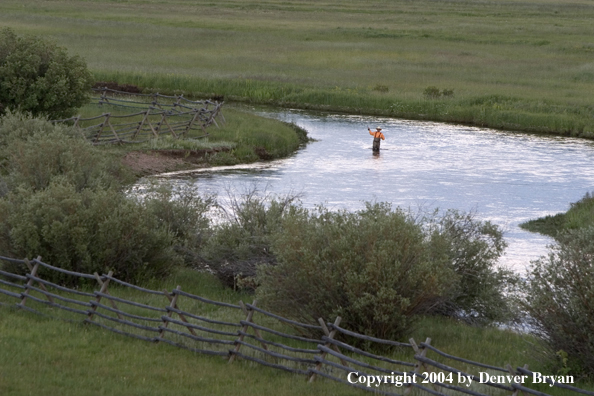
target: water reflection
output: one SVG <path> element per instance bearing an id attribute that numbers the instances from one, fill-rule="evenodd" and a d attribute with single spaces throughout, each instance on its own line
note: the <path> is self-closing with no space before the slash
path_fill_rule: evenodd
<path id="1" fill-rule="evenodd" d="M 587 192 L 594 189 L 594 143 L 584 140 L 519 134 L 462 126 L 374 117 L 322 114 L 299 111 L 271 111 L 254 109 L 259 114 L 292 122 L 306 129 L 316 142 L 311 143 L 290 158 L 278 161 L 175 174 L 174 178 L 192 180 L 202 191 L 223 195 L 227 185 L 248 186 L 256 183 L 275 193 L 283 194 L 291 190 L 303 192 L 303 204 L 309 207 L 322 203 L 332 208 L 361 209 L 365 201 L 387 201 L 399 206 L 412 209 L 451 208 L 477 212 L 480 218 L 490 220 L 504 228 L 509 246 L 500 263 L 520 271 L 532 260 L 546 253 L 546 245 L 551 242 L 548 238 L 521 230 L 517 225 L 526 220 L 567 210 L 569 203 L 577 201 Z M 386 138 L 379 153 L 372 153 L 367 125 L 381 123 Z"/>

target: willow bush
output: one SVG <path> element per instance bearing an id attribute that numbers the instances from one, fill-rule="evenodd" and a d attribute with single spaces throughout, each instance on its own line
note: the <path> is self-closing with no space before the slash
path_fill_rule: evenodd
<path id="1" fill-rule="evenodd" d="M 474 212 L 463 212 L 455 210 L 449 210 L 442 214 L 436 211 L 431 215 L 423 217 L 420 222 L 430 238 L 430 248 L 433 252 L 433 256 L 443 256 L 449 268 L 453 270 L 455 281 L 443 297 L 441 303 L 430 312 L 461 319 L 472 324 L 484 324 L 507 321 L 515 318 L 517 314 L 516 307 L 506 296 L 514 294 L 519 281 L 519 277 L 510 270 L 498 267 L 497 262 L 507 245 L 499 227 L 488 221 L 478 221 Z"/>
<path id="2" fill-rule="evenodd" d="M 591 376 L 594 371 L 594 242 L 594 226 L 580 229 L 564 231 L 556 236 L 557 242 L 552 246 L 548 256 L 535 261 L 532 266 L 524 305 L 530 315 L 532 328 L 547 346 L 545 352 L 552 361 L 557 361 L 560 370 L 564 370 L 566 374 L 586 374 Z M 567 360 L 563 361 L 564 355 Z"/>
<path id="3" fill-rule="evenodd" d="M 507 305 L 502 290 L 497 288 L 506 281 L 495 282 L 494 260 L 501 254 L 503 247 L 501 232 L 495 226 L 476 220 L 473 216 L 450 212 L 439 218 L 415 216 L 400 209 L 394 209 L 387 203 L 367 203 L 365 209 L 357 212 L 340 211 L 332 212 L 322 206 L 313 211 L 295 207 L 282 218 L 282 225 L 271 238 L 277 266 L 260 266 L 257 296 L 266 307 L 284 316 L 308 323 L 316 322 L 319 317 L 328 320 L 341 315 L 344 325 L 353 331 L 388 339 L 401 339 L 409 333 L 421 314 L 436 313 L 459 317 L 474 316 L 491 319 L 501 318 L 500 309 L 494 305 L 501 302 Z"/>
<path id="4" fill-rule="evenodd" d="M 9 111 L 0 121 L 0 163 L 6 176 L 5 180 L 9 187 L 24 186 L 38 192 L 49 186 L 50 182 L 56 178 L 60 178 L 72 184 L 77 191 L 89 188 L 118 188 L 123 183 L 131 180 L 131 176 L 118 161 L 113 161 L 107 156 L 93 147 L 76 132 L 67 126 L 61 125 L 55 125 L 41 118 L 35 118 L 30 115 L 21 113 L 14 113 Z"/>
<path id="5" fill-rule="evenodd" d="M 0 251 L 11 257 L 42 257 L 43 261 L 63 269 L 86 273 L 114 271 L 115 276 L 126 281 L 136 283 L 168 275 L 173 266 L 179 263 L 172 249 L 173 236 L 167 228 L 160 226 L 156 218 L 148 215 L 141 204 L 112 189 L 86 189 L 79 191 L 69 182 L 57 179 L 44 189 L 36 192 L 30 189 L 18 188 L 0 200 Z M 53 272 L 47 274 L 42 270 L 42 278 L 56 282 L 76 285 L 80 280 Z"/>
<path id="6" fill-rule="evenodd" d="M 282 219 L 289 212 L 295 210 L 294 202 L 300 197 L 296 194 L 289 194 L 277 197 L 264 194 L 255 187 L 239 195 L 229 192 L 228 205 L 218 205 L 223 213 L 224 221 L 213 227 L 212 235 L 205 244 L 202 254 L 209 266 L 226 287 L 253 289 L 257 287 L 255 280 L 258 265 L 273 266 L 277 263 L 276 255 L 272 252 L 272 238 L 275 233 L 279 232 Z"/>
<path id="7" fill-rule="evenodd" d="M 64 269 L 88 273 L 105 273 L 112 269 L 118 278 L 135 283 L 168 275 L 173 267 L 181 263 L 180 255 L 176 253 L 175 247 L 183 244 L 190 239 L 188 228 L 197 229 L 202 212 L 190 217 L 192 210 L 198 210 L 198 206 L 175 200 L 171 194 L 163 193 L 147 200 L 140 200 L 128 196 L 124 190 L 128 176 L 121 166 L 67 127 L 52 125 L 48 121 L 10 112 L 0 120 L 0 152 L 2 175 L 2 188 L 0 198 L 0 253 L 14 257 L 41 257 L 46 262 Z M 54 272 L 52 277 L 46 279 L 61 283 L 79 282 Z M 189 227 L 186 222 L 194 222 Z"/>
<path id="8" fill-rule="evenodd" d="M 168 229 L 173 235 L 175 239 L 174 246 L 175 251 L 183 258 L 185 265 L 195 268 L 204 268 L 204 260 L 200 253 L 210 236 L 212 226 L 209 213 L 216 204 L 215 196 L 202 196 L 196 188 L 185 185 L 173 187 L 169 184 L 158 184 L 151 187 L 142 201 L 148 215 L 154 216 L 157 220 L 159 225 Z"/>

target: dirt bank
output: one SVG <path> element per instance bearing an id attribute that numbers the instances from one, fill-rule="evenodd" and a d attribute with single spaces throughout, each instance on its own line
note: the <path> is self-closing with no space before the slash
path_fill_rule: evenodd
<path id="1" fill-rule="evenodd" d="M 145 176 L 174 171 L 201 168 L 212 166 L 207 161 L 208 156 L 220 151 L 229 151 L 226 149 L 202 150 L 182 150 L 172 149 L 168 150 L 134 151 L 127 153 L 122 159 L 122 163 L 133 171 L 138 176 Z"/>

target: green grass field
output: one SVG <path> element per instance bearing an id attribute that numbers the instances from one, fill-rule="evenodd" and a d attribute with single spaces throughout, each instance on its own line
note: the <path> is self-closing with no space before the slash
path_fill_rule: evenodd
<path id="1" fill-rule="evenodd" d="M 309 394 L 314 395 L 355 395 L 364 393 L 324 379 L 308 385 L 306 378 L 265 367 L 246 361 L 238 361 L 230 365 L 221 357 L 205 356 L 164 344 L 157 345 L 82 324 L 80 317 L 59 310 L 46 308 L 28 299 L 27 305 L 53 316 L 78 319 L 78 324 L 39 316 L 0 305 L 0 394 L 8 396 L 55 394 L 67 396 L 104 395 L 263 395 L 272 394 L 286 396 Z M 485 363 L 500 366 L 510 363 L 514 367 L 529 364 L 531 370 L 550 374 L 550 369 L 542 364 L 534 352 L 535 341 L 532 337 L 498 329 L 471 327 L 445 318 L 424 318 L 411 336 L 419 343 L 430 336 L 432 345 L 447 353 Z M 189 270 L 181 270 L 166 280 L 146 286 L 154 290 L 166 289 L 170 290 L 180 285 L 184 291 L 216 300 L 237 304 L 238 300 L 251 301 L 252 297 L 223 287 L 212 275 Z M 225 321 L 236 321 L 244 317 L 238 312 L 200 304 L 188 299 L 179 302 L 181 309 Z M 133 290 L 111 287 L 112 295 L 156 306 L 166 306 L 165 297 L 142 294 Z M 428 357 L 476 374 L 477 368 L 472 369 L 464 364 L 442 358 L 430 351 Z M 396 359 L 411 361 L 410 353 L 396 352 L 389 355 Z M 564 395 L 563 390 L 546 387 L 537 389 L 553 395 Z M 271 326 L 263 315 L 257 314 L 256 323 Z M 0 302 L 15 304 L 15 300 L 0 294 Z M 310 347 L 306 344 L 293 342 L 294 347 Z M 591 384 L 578 383 L 586 389 L 593 389 Z M 265 338 L 281 342 L 273 337 L 268 332 Z M 483 389 L 490 395 L 501 394 Z"/>
<path id="2" fill-rule="evenodd" d="M 374 0 L 369 2 L 326 0 L 279 1 L 224 0 L 216 2 L 181 0 L 161 1 L 5 0 L 0 3 L 0 25 L 13 28 L 17 33 L 50 36 L 73 53 L 85 57 L 97 80 L 118 80 L 167 93 L 178 91 L 197 96 L 224 95 L 228 98 L 260 103 L 476 124 L 506 129 L 594 137 L 594 106 L 591 99 L 594 86 L 594 4 L 587 0 L 561 2 L 549 0 L 499 1 Z M 453 90 L 453 96 L 425 97 L 427 87 L 436 87 L 440 95 L 445 90 Z"/>

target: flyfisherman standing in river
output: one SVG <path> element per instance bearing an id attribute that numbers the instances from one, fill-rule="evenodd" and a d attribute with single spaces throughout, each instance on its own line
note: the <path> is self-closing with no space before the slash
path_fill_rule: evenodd
<path id="1" fill-rule="evenodd" d="M 385 135 L 381 132 L 382 128 L 378 126 L 375 131 L 371 131 L 368 127 L 369 134 L 373 136 L 374 136 L 373 144 L 372 149 L 375 152 L 379 152 L 380 148 L 380 144 L 381 140 L 385 140 Z"/>

